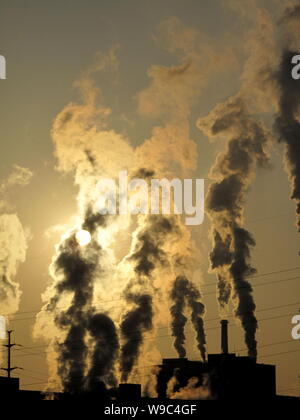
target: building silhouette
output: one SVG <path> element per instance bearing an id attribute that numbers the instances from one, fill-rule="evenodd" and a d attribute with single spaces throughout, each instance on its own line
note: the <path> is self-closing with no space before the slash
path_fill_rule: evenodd
<path id="1" fill-rule="evenodd" d="M 228 321 L 221 320 L 221 352 L 217 354 L 209 354 L 205 362 L 188 360 L 187 358 L 174 358 L 162 359 L 157 376 L 157 398 L 141 397 L 141 384 L 121 384 L 115 389 L 107 389 L 103 382 L 99 381 L 92 392 L 84 392 L 75 394 L 59 393 L 54 393 L 49 396 L 40 391 L 33 391 L 19 390 L 19 378 L 0 377 L 0 395 L 5 398 L 11 397 L 17 401 L 29 400 L 33 401 L 46 399 L 71 400 L 96 400 L 101 403 L 112 401 L 117 401 L 121 404 L 127 401 L 145 401 L 150 399 L 154 401 L 166 401 L 171 398 L 182 404 L 176 397 L 179 391 L 188 387 L 191 378 L 196 388 L 204 387 L 209 390 L 209 396 L 202 399 L 227 400 L 270 400 L 291 399 L 300 400 L 296 397 L 276 396 L 276 369 L 275 365 L 257 363 L 256 359 L 246 356 L 239 356 L 233 353 L 229 353 L 228 338 Z M 170 395 L 170 385 L 172 379 L 172 395 Z M 193 400 L 187 396 L 183 401 Z"/>
<path id="2" fill-rule="evenodd" d="M 198 382 L 197 386 L 204 386 L 207 381 L 209 382 L 210 394 L 210 398 L 215 399 L 250 398 L 275 398 L 276 394 L 276 367 L 273 365 L 257 363 L 255 359 L 247 356 L 239 356 L 228 352 L 228 320 L 221 320 L 221 348 L 222 352 L 218 354 L 209 354 L 206 362 L 195 361 L 191 361 L 185 358 L 181 358 L 163 359 L 158 376 L 157 391 L 159 398 L 167 398 L 167 389 L 169 381 L 174 377 L 176 383 L 174 387 L 174 391 L 178 391 L 188 385 L 189 379 L 193 378 L 197 378 Z"/>

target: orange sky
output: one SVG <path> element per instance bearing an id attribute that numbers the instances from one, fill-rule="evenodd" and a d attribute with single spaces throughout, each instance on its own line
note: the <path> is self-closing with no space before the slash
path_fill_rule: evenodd
<path id="1" fill-rule="evenodd" d="M 212 142 L 196 127 L 197 118 L 206 116 L 217 104 L 236 94 L 242 85 L 241 76 L 250 52 L 245 42 L 253 25 L 254 5 L 244 10 L 238 6 L 239 2 L 216 0 L 209 2 L 167 0 L 163 2 L 146 0 L 110 1 L 55 0 L 46 4 L 33 0 L 26 1 L 2 1 L 0 19 L 0 54 L 5 55 L 7 62 L 7 80 L 0 80 L 0 115 L 1 137 L 0 177 L 6 180 L 13 165 L 17 164 L 34 172 L 28 185 L 10 188 L 5 194 L 11 210 L 17 213 L 23 226 L 30 232 L 26 260 L 18 269 L 17 277 L 22 293 L 19 310 L 11 322 L 14 333 L 14 340 L 25 346 L 13 352 L 13 363 L 25 369 L 18 373 L 23 388 L 41 389 L 47 380 L 47 370 L 44 341 L 33 341 L 32 332 L 36 314 L 42 306 L 41 296 L 49 282 L 48 268 L 62 232 L 52 226 L 69 225 L 76 211 L 76 198 L 77 192 L 72 175 L 57 171 L 57 161 L 51 135 L 53 120 L 70 101 L 81 101 L 74 84 L 95 61 L 97 51 L 105 52 L 116 46 L 117 65 L 114 71 L 94 74 L 95 87 L 101 89 L 97 105 L 112 109 L 107 122 L 109 128 L 127 138 L 133 147 L 145 145 L 144 141 L 152 136 L 154 127 L 163 127 L 171 120 L 178 118 L 178 108 L 170 106 L 180 99 L 180 111 L 188 122 L 189 134 L 196 146 L 194 178 L 207 178 L 216 155 L 224 146 L 224 140 Z M 277 392 L 300 395 L 300 343 L 291 339 L 291 318 L 300 310 L 299 291 L 299 235 L 295 226 L 295 205 L 290 199 L 290 186 L 282 164 L 283 148 L 274 142 L 271 152 L 271 167 L 266 170 L 259 170 L 247 196 L 246 211 L 246 227 L 252 232 L 257 244 L 252 253 L 252 264 L 258 271 L 252 281 L 259 323 L 258 340 L 258 362 L 273 363 L 277 365 Z M 215 275 L 208 273 L 211 244 L 208 238 L 210 224 L 207 216 L 203 225 L 191 228 L 191 233 L 199 248 L 198 265 L 193 278 L 201 285 L 205 306 L 208 353 L 219 352 L 218 310 L 215 292 Z M 163 324 L 156 337 L 150 337 L 157 345 L 162 357 L 175 357 L 169 330 Z M 193 64 L 187 77 L 175 82 L 164 83 L 164 72 L 182 64 L 187 56 Z M 245 355 L 242 330 L 231 317 L 230 330 L 230 350 Z M 274 23 L 283 2 L 262 0 L 257 2 L 260 7 L 265 7 Z M 187 330 L 188 358 L 198 358 L 190 324 Z M 130 235 L 123 234 L 117 254 L 120 259 L 125 255 L 130 244 Z M 273 121 L 270 113 L 260 115 L 270 127 Z M 149 160 L 154 166 L 156 157 L 149 156 Z M 179 158 L 174 152 L 170 160 Z M 170 30 L 167 36 L 164 31 L 167 26 Z"/>

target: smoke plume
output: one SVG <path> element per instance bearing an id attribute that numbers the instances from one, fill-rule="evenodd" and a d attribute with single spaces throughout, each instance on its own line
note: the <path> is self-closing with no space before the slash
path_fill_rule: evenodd
<path id="1" fill-rule="evenodd" d="M 154 169 L 158 178 L 169 177 L 173 175 L 184 177 L 191 174 L 197 167 L 198 150 L 196 142 L 190 138 L 189 118 L 193 107 L 207 82 L 213 79 L 214 75 L 220 71 L 226 71 L 233 66 L 235 61 L 231 49 L 224 46 L 225 53 L 221 57 L 212 39 L 207 39 L 203 42 L 205 35 L 192 28 L 187 28 L 178 18 L 170 18 L 162 22 L 155 37 L 156 41 L 177 58 L 178 64 L 170 67 L 155 65 L 151 66 L 147 73 L 150 79 L 149 86 L 138 94 L 138 111 L 142 117 L 157 118 L 164 121 L 161 126 L 154 126 L 150 137 L 140 144 L 135 151 L 137 172 L 143 171 L 150 172 Z M 159 257 L 155 264 L 149 263 L 147 258 L 143 259 L 143 263 L 138 265 L 154 271 L 151 275 L 151 287 L 148 294 L 152 297 L 152 306 L 155 319 L 154 326 L 171 316 L 165 311 L 166 301 L 170 302 L 170 293 L 174 279 L 179 275 L 190 275 L 195 263 L 196 248 L 189 231 L 182 223 L 179 217 L 158 216 L 154 219 L 145 217 L 140 228 L 143 234 L 139 235 L 139 230 L 134 235 L 134 240 L 139 237 L 142 254 L 149 255 L 152 260 Z M 198 343 L 202 340 L 201 325 L 199 315 L 203 308 L 191 301 L 193 308 L 192 321 L 197 331 Z M 158 229 L 152 230 L 153 220 L 159 225 L 168 223 L 177 227 L 168 235 L 161 236 Z M 138 275 L 132 286 L 136 285 L 148 276 L 148 272 L 140 273 L 133 269 Z M 157 250 L 155 243 L 160 243 L 160 248 L 164 253 L 154 255 L 152 250 Z M 161 255 L 168 263 L 168 273 L 164 272 L 165 263 L 162 264 Z M 149 228 L 153 247 L 149 247 L 147 239 Z M 220 59 L 222 63 L 222 70 L 218 63 Z M 184 323 L 184 317 L 180 321 Z M 139 345 L 143 344 L 138 340 Z M 145 248 L 145 238 L 147 244 Z M 174 307 L 174 311 L 179 310 Z"/>
<path id="2" fill-rule="evenodd" d="M 278 134 L 279 141 L 285 144 L 285 165 L 288 173 L 292 191 L 291 198 L 296 202 L 296 223 L 300 233 L 300 144 L 299 140 L 300 136 L 299 107 L 300 109 L 300 89 L 299 80 L 294 80 L 291 75 L 293 66 L 292 61 L 292 57 L 299 54 L 300 48 L 299 41 L 300 9 L 299 5 L 287 7 L 280 22 L 284 33 L 284 38 L 278 72 L 275 77 L 278 87 L 278 110 L 275 122 L 275 128 Z"/>
<path id="3" fill-rule="evenodd" d="M 48 360 L 50 373 L 49 386 L 57 386 L 57 374 L 65 391 L 75 393 L 85 390 L 94 390 L 101 382 L 110 385 L 117 383 L 114 363 L 117 357 L 119 344 L 113 317 L 115 313 L 108 314 L 108 309 L 103 305 L 99 306 L 99 300 L 103 300 L 103 296 L 114 297 L 118 289 L 111 272 L 114 262 L 112 246 L 120 229 L 128 228 L 128 216 L 116 217 L 99 213 L 97 182 L 104 177 L 117 178 L 119 170 L 127 170 L 132 162 L 132 149 L 127 140 L 107 127 L 107 119 L 111 111 L 107 108 L 97 105 L 98 91 L 94 84 L 93 77 L 96 72 L 103 72 L 118 68 L 114 48 L 105 55 L 98 55 L 95 64 L 85 72 L 76 84 L 82 99 L 81 103 L 71 102 L 58 114 L 53 123 L 52 136 L 58 161 L 58 168 L 61 172 L 74 174 L 74 184 L 78 187 L 78 210 L 76 226 L 68 229 L 61 242 L 56 248 L 56 255 L 50 268 L 51 283 L 43 297 L 45 304 L 37 318 L 34 333 L 36 337 L 41 337 L 49 343 Z M 92 241 L 84 247 L 77 244 L 76 233 L 81 230 L 89 231 Z"/>
<path id="4" fill-rule="evenodd" d="M 278 81 L 280 89 L 279 112 L 275 122 L 275 126 L 279 137 L 279 141 L 284 143 L 286 147 L 285 161 L 292 189 L 291 198 L 296 202 L 297 226 L 300 233 L 300 144 L 299 140 L 300 136 L 299 108 L 300 104 L 300 92 L 299 81 L 291 79 L 291 58 L 296 54 L 291 51 L 285 51 L 282 55 L 282 60 L 278 76 Z"/>
<path id="5" fill-rule="evenodd" d="M 107 127 L 111 109 L 97 104 L 98 89 L 95 85 L 93 77 L 96 72 L 113 72 L 119 67 L 114 48 L 105 55 L 98 56 L 95 65 L 86 71 L 76 85 L 82 98 L 82 103 L 70 102 L 55 119 L 51 130 L 60 172 L 74 174 L 74 182 L 78 189 L 78 222 L 75 228 L 70 230 L 57 248 L 57 254 L 50 270 L 52 281 L 44 296 L 45 306 L 38 317 L 35 334 L 49 341 L 49 336 L 56 337 L 50 344 L 48 356 L 53 382 L 55 384 L 55 370 L 52 366 L 58 363 L 58 371 L 64 388 L 76 393 L 82 385 L 93 387 L 95 376 L 109 383 L 113 382 L 114 362 L 118 349 L 116 339 L 110 343 L 110 361 L 101 344 L 108 328 L 115 338 L 113 325 L 109 320 L 100 316 L 95 308 L 105 291 L 112 298 L 120 288 L 120 278 L 111 272 L 115 268 L 114 247 L 119 231 L 130 227 L 129 217 L 120 216 L 97 219 L 97 183 L 100 177 L 116 178 L 118 171 L 125 170 L 140 173 L 144 170 L 144 178 L 154 170 L 158 178 L 180 172 L 180 177 L 190 173 L 197 168 L 197 144 L 190 138 L 189 119 L 191 109 L 207 81 L 236 64 L 231 48 L 224 47 L 220 58 L 220 49 L 213 40 L 194 30 L 186 27 L 177 18 L 170 18 L 160 25 L 157 40 L 178 59 L 178 66 L 153 66 L 149 69 L 150 85 L 138 95 L 138 111 L 144 117 L 165 118 L 164 125 L 153 128 L 150 138 L 141 143 L 134 152 L 127 139 Z M 132 236 L 132 245 L 128 255 L 117 268 L 121 273 L 127 280 L 119 310 L 111 307 L 110 318 L 120 321 L 121 338 L 120 363 L 122 381 L 126 381 L 136 364 L 144 342 L 144 334 L 153 328 L 155 316 L 157 321 L 166 313 L 164 295 L 168 298 L 172 283 L 165 271 L 168 266 L 172 280 L 179 275 L 189 274 L 194 264 L 194 244 L 188 231 L 176 217 L 154 216 L 138 217 L 138 226 Z M 187 298 L 187 304 L 191 307 L 193 324 L 196 330 L 199 348 L 204 359 L 204 337 L 202 319 L 204 309 L 199 300 L 199 296 L 194 289 Z M 92 235 L 92 241 L 85 249 L 74 245 L 75 234 L 78 229 L 87 229 Z M 94 354 L 89 354 L 87 344 L 94 342 Z M 53 346 L 56 350 L 57 362 L 50 357 Z M 103 370 L 104 360 L 110 371 Z M 43 320 L 43 315 L 47 315 L 48 323 Z M 88 210 L 91 216 L 87 223 Z"/>
<path id="6" fill-rule="evenodd" d="M 128 285 L 125 291 L 124 296 L 127 302 L 132 308 L 124 316 L 120 326 L 122 339 L 121 356 L 121 379 L 126 382 L 128 377 L 137 361 L 143 341 L 143 333 L 152 329 L 153 312 L 152 295 L 154 291 L 153 272 L 156 268 L 162 267 L 168 265 L 168 257 L 163 248 L 164 243 L 176 228 L 172 223 L 171 219 L 165 217 L 152 215 L 146 217 L 141 227 L 137 230 L 135 238 L 136 238 L 132 253 L 126 259 L 132 263 L 132 268 L 135 274 L 133 279 Z"/>
<path id="7" fill-rule="evenodd" d="M 186 357 L 186 351 L 184 346 L 185 342 L 185 335 L 184 330 L 187 320 L 184 314 L 185 304 L 186 306 L 185 296 L 180 287 L 177 283 L 179 282 L 177 278 L 171 291 L 171 299 L 174 303 L 170 309 L 172 319 L 171 323 L 172 335 L 175 337 L 174 346 L 180 358 Z"/>
<path id="8" fill-rule="evenodd" d="M 241 321 L 244 331 L 249 356 L 256 358 L 256 345 L 255 334 L 257 327 L 257 321 L 254 314 L 255 306 L 252 294 L 252 288 L 246 278 L 255 271 L 249 263 L 250 249 L 255 243 L 250 233 L 243 228 L 243 218 L 245 198 L 254 175 L 256 167 L 266 167 L 268 160 L 266 149 L 269 138 L 269 134 L 261 123 L 251 116 L 241 94 L 236 96 L 219 105 L 206 117 L 199 120 L 198 127 L 211 138 L 218 135 L 223 135 L 227 140 L 226 150 L 218 155 L 215 163 L 211 171 L 211 177 L 216 180 L 210 185 L 206 203 L 208 211 L 212 221 L 213 249 L 210 255 L 212 269 L 216 272 L 218 280 L 220 310 L 227 309 L 230 293 L 235 302 L 235 314 Z"/>
<path id="9" fill-rule="evenodd" d="M 126 313 L 120 325 L 122 338 L 123 340 L 121 351 L 121 381 L 126 382 L 139 355 L 140 349 L 143 342 L 143 332 L 151 330 L 152 326 L 153 311 L 152 306 L 152 297 L 148 294 L 127 294 L 125 297 L 126 301 L 134 305 L 133 309 Z"/>
<path id="10" fill-rule="evenodd" d="M 89 227 L 89 231 L 92 236 L 92 243 L 85 249 L 81 249 L 75 238 L 75 232 L 69 236 L 60 244 L 56 258 L 52 265 L 51 269 L 57 280 L 53 289 L 53 295 L 45 310 L 54 315 L 54 321 L 57 328 L 65 333 L 64 341 L 56 343 L 58 367 L 58 373 L 65 391 L 74 393 L 82 391 L 86 385 L 86 373 L 88 349 L 86 339 L 88 330 L 96 343 L 98 354 L 91 359 L 97 362 L 104 357 L 105 347 L 99 347 L 99 341 L 102 335 L 107 334 L 107 329 L 111 330 L 111 324 L 103 322 L 104 315 L 94 313 L 93 303 L 94 281 L 99 272 L 99 266 L 102 253 L 101 247 L 93 237 L 99 227 L 105 226 L 105 217 L 99 214 L 93 214 L 88 210 L 83 225 Z M 99 367 L 96 363 L 90 370 L 88 375 L 89 385 L 99 371 Z M 67 309 L 56 310 L 66 295 L 70 296 L 71 300 Z M 109 357 L 113 360 L 115 352 L 111 352 Z"/>
<path id="11" fill-rule="evenodd" d="M 248 34 L 246 41 L 246 47 L 250 54 L 242 76 L 243 82 L 242 90 L 255 113 L 261 111 L 271 113 L 275 116 L 274 128 L 279 142 L 285 145 L 284 165 L 289 177 L 291 188 L 291 199 L 296 203 L 296 224 L 299 232 L 300 228 L 300 185 L 299 140 L 299 96 L 299 82 L 292 78 L 292 57 L 299 54 L 300 48 L 300 6 L 292 1 L 287 5 L 281 4 L 279 10 L 280 17 L 276 23 L 265 9 L 259 8 L 254 2 L 251 7 L 256 24 Z"/>
<path id="12" fill-rule="evenodd" d="M 117 386 L 115 367 L 115 363 L 118 356 L 119 340 L 116 328 L 114 322 L 105 314 L 99 314 L 95 313 L 89 317 L 87 328 L 94 342 L 95 342 L 91 360 L 91 366 L 87 375 L 87 389 L 92 390 L 97 389 L 100 377 L 104 382 L 104 383 L 110 386 Z"/>
<path id="13" fill-rule="evenodd" d="M 188 400 L 207 400 L 211 399 L 211 394 L 209 385 L 207 379 L 204 384 L 200 385 L 199 384 L 199 380 L 197 377 L 193 377 L 188 380 L 188 384 L 184 387 L 181 388 L 177 391 L 169 395 L 170 400 L 171 399 Z M 172 377 L 170 381 L 174 380 L 173 379 Z"/>
<path id="14" fill-rule="evenodd" d="M 10 190 L 16 186 L 26 186 L 29 182 L 33 174 L 29 169 L 14 165 L 12 173 L 4 180 L 0 184 L 0 274 L 0 296 L 1 316 L 14 314 L 18 310 L 21 294 L 18 283 L 15 280 L 19 264 L 25 261 L 27 248 L 28 236 L 28 232 L 24 229 L 18 216 L 15 212 L 9 201 L 9 196 Z"/>
<path id="15" fill-rule="evenodd" d="M 101 263 L 105 253 L 97 241 L 97 231 L 101 228 L 105 228 L 107 217 L 93 212 L 89 209 L 82 224 L 82 228 L 88 229 L 92 237 L 91 243 L 85 247 L 80 247 L 75 238 L 76 231 L 68 235 L 58 248 L 57 255 L 50 269 L 52 276 L 56 280 L 51 291 L 51 298 L 44 308 L 43 316 L 48 315 L 52 316 L 59 334 L 54 345 L 57 355 L 57 369 L 64 391 L 72 393 L 77 393 L 87 390 L 93 391 L 100 380 L 109 385 L 116 384 L 114 365 L 117 355 L 119 344 L 114 322 L 104 313 L 99 313 L 94 304 L 95 283 L 102 273 Z M 88 359 L 90 359 L 90 367 L 88 370 Z"/>
<path id="16" fill-rule="evenodd" d="M 175 337 L 174 346 L 180 357 L 185 357 L 186 353 L 184 346 L 185 340 L 184 329 L 187 319 L 184 314 L 185 303 L 191 308 L 191 320 L 195 330 L 199 350 L 203 361 L 206 361 L 206 347 L 205 349 L 206 342 L 203 317 L 205 312 L 204 304 L 199 301 L 201 297 L 200 293 L 192 283 L 184 276 L 178 276 L 173 285 L 171 292 L 171 300 L 175 303 L 171 308 L 172 321 L 171 325 L 172 329 L 172 335 Z"/>

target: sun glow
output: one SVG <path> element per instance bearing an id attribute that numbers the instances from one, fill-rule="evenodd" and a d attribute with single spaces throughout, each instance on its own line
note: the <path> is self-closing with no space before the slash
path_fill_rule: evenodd
<path id="1" fill-rule="evenodd" d="M 84 246 L 88 245 L 91 241 L 91 235 L 88 231 L 84 230 L 81 230 L 76 233 L 76 239 L 77 241 L 80 246 Z"/>

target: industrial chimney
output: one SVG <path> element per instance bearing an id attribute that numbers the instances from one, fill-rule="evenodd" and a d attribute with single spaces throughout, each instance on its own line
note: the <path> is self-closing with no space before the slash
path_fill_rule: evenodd
<path id="1" fill-rule="evenodd" d="M 221 349 L 223 354 L 228 354 L 228 320 L 221 320 Z"/>

